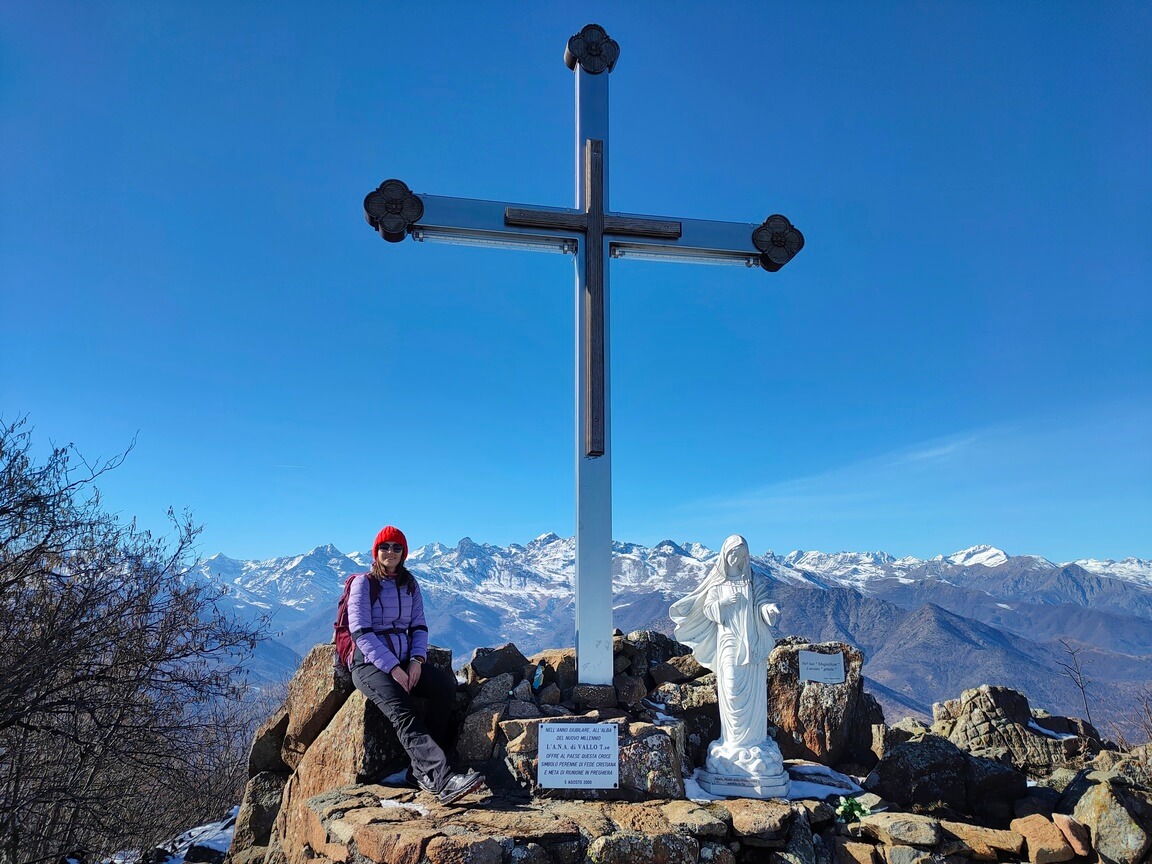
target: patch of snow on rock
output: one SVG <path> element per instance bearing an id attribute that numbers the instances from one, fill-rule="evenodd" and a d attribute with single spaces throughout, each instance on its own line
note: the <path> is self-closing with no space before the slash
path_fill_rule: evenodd
<path id="1" fill-rule="evenodd" d="M 1077 738 L 1076 734 L 1066 733 L 1057 733 L 1042 727 L 1037 724 L 1031 719 L 1027 725 L 1029 729 L 1047 737 L 1059 740 L 1067 740 Z"/>

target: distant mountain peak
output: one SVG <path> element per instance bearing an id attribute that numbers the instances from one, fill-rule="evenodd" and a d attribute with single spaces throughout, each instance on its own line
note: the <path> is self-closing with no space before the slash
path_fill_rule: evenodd
<path id="1" fill-rule="evenodd" d="M 484 557 L 488 555 L 487 551 L 482 545 L 478 544 L 469 537 L 463 537 L 458 543 L 454 551 L 460 558 L 467 559 L 474 559 Z"/>
<path id="2" fill-rule="evenodd" d="M 691 543 L 682 544 L 682 548 L 690 555 L 697 560 L 702 560 L 713 557 L 717 554 L 707 546 L 697 542 L 689 542 Z"/>
<path id="3" fill-rule="evenodd" d="M 329 543 L 315 547 L 304 555 L 305 558 L 318 555 L 327 556 L 339 556 L 343 557 L 344 553 L 339 550 L 335 545 Z"/>
<path id="4" fill-rule="evenodd" d="M 945 559 L 950 563 L 965 567 L 979 565 L 990 567 L 996 567 L 1006 562 L 1009 556 L 1002 550 L 983 543 L 952 554 Z"/>
<path id="5" fill-rule="evenodd" d="M 802 550 L 793 550 L 779 560 L 790 565 L 798 563 L 802 565 L 821 567 L 831 564 L 841 565 L 864 564 L 884 565 L 896 561 L 892 555 L 883 551 L 875 551 L 857 552 L 843 551 L 835 553 L 826 553 L 815 550 L 806 551 Z"/>

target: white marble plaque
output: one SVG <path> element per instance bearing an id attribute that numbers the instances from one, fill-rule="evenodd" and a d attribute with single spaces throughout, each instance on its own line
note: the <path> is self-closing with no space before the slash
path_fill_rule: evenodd
<path id="1" fill-rule="evenodd" d="M 541 723 L 538 730 L 538 766 L 537 783 L 541 788 L 618 789 L 619 774 L 618 724 Z"/>
<path id="2" fill-rule="evenodd" d="M 811 681 L 821 683 L 836 684 L 843 683 L 846 677 L 843 653 L 824 654 L 816 652 L 802 650 L 799 652 L 800 682 Z"/>

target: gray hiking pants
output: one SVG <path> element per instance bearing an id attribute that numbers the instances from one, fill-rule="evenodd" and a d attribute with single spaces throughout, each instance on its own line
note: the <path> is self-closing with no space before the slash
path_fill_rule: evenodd
<path id="1" fill-rule="evenodd" d="M 409 694 L 389 674 L 364 661 L 358 649 L 351 673 L 355 686 L 379 708 L 395 729 L 400 743 L 409 756 L 413 770 L 435 789 L 439 790 L 447 780 L 450 770 L 446 754 L 448 724 L 455 699 L 456 683 L 454 676 L 440 669 L 425 664 L 417 684 Z M 414 713 L 411 696 L 427 699 L 429 703 L 425 721 Z"/>

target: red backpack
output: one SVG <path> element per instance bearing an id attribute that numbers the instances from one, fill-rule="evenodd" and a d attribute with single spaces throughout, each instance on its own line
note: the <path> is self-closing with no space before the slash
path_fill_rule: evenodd
<path id="1" fill-rule="evenodd" d="M 336 655 L 335 664 L 345 669 L 350 669 L 355 645 L 350 633 L 347 607 L 350 589 L 353 581 L 357 576 L 366 574 L 352 574 L 346 579 L 341 597 L 338 602 L 336 620 L 334 624 L 334 641 L 336 649 Z M 376 604 L 381 588 L 380 581 L 369 576 L 370 604 Z"/>

